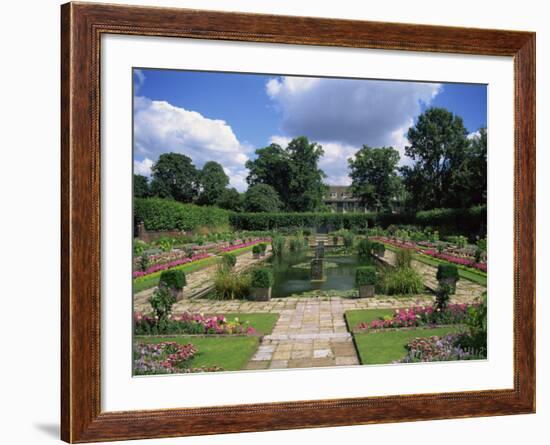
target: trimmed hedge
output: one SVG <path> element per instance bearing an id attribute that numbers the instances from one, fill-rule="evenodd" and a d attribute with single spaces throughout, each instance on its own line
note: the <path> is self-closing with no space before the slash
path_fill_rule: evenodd
<path id="1" fill-rule="evenodd" d="M 229 211 L 215 207 L 202 206 L 198 206 L 191 204 L 183 204 L 176 201 L 158 198 L 136 198 L 134 201 L 134 219 L 138 222 L 143 222 L 147 230 L 158 231 L 178 230 L 185 231 L 190 231 L 200 227 L 216 227 L 229 225 Z"/>
<path id="2" fill-rule="evenodd" d="M 365 267 L 360 267 L 356 269 L 356 274 L 355 281 L 357 286 L 372 285 L 376 285 L 378 282 L 377 269 L 373 266 L 363 266 Z"/>
<path id="3" fill-rule="evenodd" d="M 307 212 L 305 213 L 233 213 L 230 217 L 230 223 L 235 229 L 242 230 L 272 230 L 282 228 L 315 228 L 326 227 L 329 231 L 341 229 L 364 229 L 368 223 L 371 228 L 374 224 L 376 215 L 371 213 L 363 214 L 365 213 L 315 213 Z"/>
<path id="4" fill-rule="evenodd" d="M 176 269 L 169 269 L 171 270 L 166 270 L 161 273 L 159 281 L 159 287 L 165 287 L 171 289 L 175 289 L 180 290 L 184 288 L 187 284 L 186 280 L 186 276 L 184 272 L 180 270 Z"/>
<path id="5" fill-rule="evenodd" d="M 438 267 L 436 276 L 437 280 L 452 279 L 458 282 L 459 278 L 459 274 L 457 266 L 453 264 L 439 264 Z"/>
<path id="6" fill-rule="evenodd" d="M 486 206 L 478 206 L 467 209 L 437 209 L 412 213 L 314 213 L 232 213 L 229 217 L 231 225 L 238 230 L 273 230 L 289 228 L 324 228 L 329 231 L 335 231 L 341 229 L 363 229 L 370 227 L 379 226 L 383 228 L 400 225 L 416 225 L 424 227 L 430 227 L 434 230 L 438 230 L 442 235 L 461 233 L 483 237 L 486 232 L 487 211 Z"/>
<path id="7" fill-rule="evenodd" d="M 271 270 L 267 268 L 252 269 L 251 280 L 251 287 L 256 288 L 268 288 L 272 286 L 274 282 L 273 275 Z"/>

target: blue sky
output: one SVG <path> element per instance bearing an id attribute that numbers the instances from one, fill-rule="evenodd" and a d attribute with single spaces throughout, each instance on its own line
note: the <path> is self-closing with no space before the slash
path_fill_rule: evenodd
<path id="1" fill-rule="evenodd" d="M 407 162 L 404 152 L 407 129 L 413 124 L 420 113 L 431 106 L 443 107 L 462 117 L 470 134 L 486 126 L 486 85 L 445 84 L 354 79 L 315 78 L 249 74 L 146 69 L 134 69 L 134 166 L 136 173 L 149 174 L 151 166 L 161 153 L 173 151 L 189 155 L 199 169 L 207 160 L 215 160 L 224 166 L 232 185 L 243 191 L 246 187 L 246 159 L 254 159 L 254 150 L 276 142 L 284 146 L 293 137 L 304 135 L 323 146 L 325 154 L 320 163 L 327 176 L 327 182 L 333 184 L 348 184 L 347 161 L 364 143 L 373 146 L 392 146 L 402 153 L 402 164 Z"/>

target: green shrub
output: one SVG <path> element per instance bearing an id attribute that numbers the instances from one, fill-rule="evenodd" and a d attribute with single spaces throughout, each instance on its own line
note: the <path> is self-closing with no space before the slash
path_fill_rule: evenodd
<path id="1" fill-rule="evenodd" d="M 198 206 L 191 204 L 183 204 L 172 200 L 157 198 L 136 198 L 134 201 L 134 217 L 136 221 L 143 222 L 147 230 L 160 231 L 176 230 L 187 231 L 198 229 L 200 227 L 211 227 L 228 229 L 230 216 L 230 212 L 216 207 Z"/>
<path id="2" fill-rule="evenodd" d="M 468 315 L 466 319 L 467 332 L 460 336 L 458 342 L 463 349 L 469 349 L 481 357 L 487 357 L 487 293 L 485 292 L 477 305 L 473 305 L 468 308 Z"/>
<path id="3" fill-rule="evenodd" d="M 454 264 L 439 264 L 437 270 L 436 278 L 439 281 L 447 279 L 452 279 L 458 282 L 459 278 L 459 274 L 457 266 Z"/>
<path id="4" fill-rule="evenodd" d="M 282 255 L 283 252 L 285 247 L 286 241 L 286 240 L 283 236 L 277 235 L 272 238 L 272 243 L 271 241 L 273 255 L 278 256 Z"/>
<path id="5" fill-rule="evenodd" d="M 266 254 L 265 253 L 267 249 L 267 243 L 263 243 L 263 242 L 259 244 L 260 250 L 262 254 Z"/>
<path id="6" fill-rule="evenodd" d="M 378 285 L 378 277 L 376 267 L 372 266 L 364 266 L 362 267 L 358 267 L 356 271 L 355 282 L 357 286 L 372 285 Z"/>
<path id="7" fill-rule="evenodd" d="M 155 291 L 151 297 L 150 296 L 149 302 L 154 312 L 157 322 L 162 323 L 168 318 L 171 313 L 173 304 L 176 302 L 176 299 L 168 289 L 163 287 L 158 287 Z"/>
<path id="8" fill-rule="evenodd" d="M 224 300 L 244 299 L 250 294 L 250 275 L 245 273 L 236 273 L 224 267 L 220 267 L 217 271 L 214 280 L 214 294 L 217 299 Z"/>
<path id="9" fill-rule="evenodd" d="M 346 231 L 343 234 L 343 240 L 346 250 L 349 250 L 353 248 L 355 239 L 355 235 L 352 232 Z"/>
<path id="10" fill-rule="evenodd" d="M 141 271 L 146 272 L 148 268 L 150 263 L 149 261 L 149 257 L 147 254 L 143 253 L 142 254 L 139 261 L 139 267 Z"/>
<path id="11" fill-rule="evenodd" d="M 143 253 L 149 246 L 143 241 L 139 239 L 135 239 L 133 243 L 133 250 L 134 256 L 138 256 L 143 254 Z"/>
<path id="12" fill-rule="evenodd" d="M 376 242 L 371 242 L 371 247 L 372 253 L 379 256 L 383 256 L 385 252 L 385 247 L 383 243 L 375 241 Z"/>
<path id="13" fill-rule="evenodd" d="M 336 235 L 334 235 L 333 238 L 333 245 L 337 245 L 339 241 L 339 237 Z"/>
<path id="14" fill-rule="evenodd" d="M 257 244 L 252 247 L 252 253 L 255 255 L 259 255 L 261 253 L 261 249 L 259 245 Z"/>
<path id="15" fill-rule="evenodd" d="M 424 284 L 420 275 L 410 267 L 403 267 L 387 271 L 383 278 L 383 291 L 390 295 L 401 295 L 420 294 L 424 289 Z"/>
<path id="16" fill-rule="evenodd" d="M 368 239 L 364 238 L 365 239 L 361 239 L 357 246 L 357 253 L 359 257 L 363 258 L 367 258 L 371 256 L 372 252 L 372 244 Z"/>
<path id="17" fill-rule="evenodd" d="M 159 287 L 165 287 L 170 289 L 182 290 L 187 283 L 185 274 L 182 270 L 176 269 L 169 269 L 162 272 L 159 279 Z"/>
<path id="18" fill-rule="evenodd" d="M 411 263 L 413 256 L 413 250 L 411 249 L 398 249 L 395 253 L 395 264 L 396 268 L 400 269 L 403 268 L 409 268 L 411 267 Z"/>
<path id="19" fill-rule="evenodd" d="M 440 283 L 436 291 L 435 308 L 442 312 L 446 309 L 452 292 L 452 288 L 446 283 Z"/>
<path id="20" fill-rule="evenodd" d="M 305 246 L 305 241 L 303 237 L 298 237 L 294 238 L 291 238 L 289 242 L 289 250 L 292 252 L 298 252 L 302 250 Z"/>
<path id="21" fill-rule="evenodd" d="M 272 271 L 267 268 L 258 268 L 252 270 L 251 281 L 251 287 L 258 288 L 268 288 L 272 286 L 274 281 Z"/>
<path id="22" fill-rule="evenodd" d="M 237 262 L 237 258 L 235 254 L 233 253 L 227 252 L 229 253 L 224 253 L 222 256 L 222 264 L 229 269 L 231 269 L 235 266 Z"/>

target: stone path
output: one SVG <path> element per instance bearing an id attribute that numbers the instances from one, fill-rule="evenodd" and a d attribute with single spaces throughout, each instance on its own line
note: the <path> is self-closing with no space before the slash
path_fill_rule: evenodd
<path id="1" fill-rule="evenodd" d="M 212 278 L 218 266 L 212 265 L 191 273 L 186 276 L 187 280 L 187 284 L 183 291 L 185 297 L 197 294 L 212 286 Z M 255 260 L 251 251 L 237 256 L 237 262 L 235 268 L 236 271 L 244 270 L 257 263 L 264 261 L 271 256 L 271 247 L 269 246 L 265 256 Z M 150 310 L 150 306 L 148 300 L 156 288 L 151 288 L 134 294 L 134 311 L 142 312 L 146 312 Z"/>
<path id="2" fill-rule="evenodd" d="M 482 293 L 486 291 L 486 287 L 465 279 L 461 278 L 457 283 L 455 294 L 451 298 L 451 303 L 469 303 L 482 295 Z M 429 289 L 434 290 L 439 286 L 436 278 L 437 268 L 416 260 L 412 260 L 411 265 L 422 277 L 425 284 Z M 390 264 L 395 264 L 395 253 L 389 250 L 386 250 L 383 259 Z"/>

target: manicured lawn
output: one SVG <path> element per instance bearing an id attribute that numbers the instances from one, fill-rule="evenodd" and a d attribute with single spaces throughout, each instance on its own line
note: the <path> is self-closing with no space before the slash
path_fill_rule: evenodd
<path id="1" fill-rule="evenodd" d="M 133 280 L 133 292 L 135 293 L 157 286 L 162 272 L 160 271 Z M 214 256 L 205 258 L 192 263 L 174 267 L 173 270 L 181 270 L 187 274 L 215 264 L 220 261 L 220 257 Z"/>
<path id="2" fill-rule="evenodd" d="M 187 274 L 197 271 L 217 263 L 221 260 L 221 256 L 213 256 L 197 261 L 190 264 L 186 264 L 172 268 L 172 269 L 181 270 Z M 143 277 L 133 280 L 133 292 L 135 293 L 157 286 L 161 275 L 161 271 L 159 271 Z M 229 252 L 238 256 L 251 251 L 253 246 L 249 246 Z"/>
<path id="3" fill-rule="evenodd" d="M 391 363 L 404 357 L 406 353 L 405 347 L 408 342 L 416 337 L 440 336 L 459 331 L 459 326 L 451 327 L 429 328 L 420 328 L 409 330 L 392 330 L 369 333 L 354 334 L 355 342 L 361 364 L 384 364 Z"/>
<path id="4" fill-rule="evenodd" d="M 364 310 L 352 310 L 345 312 L 345 317 L 348 329 L 351 332 L 359 323 L 364 322 L 369 323 L 374 320 L 383 318 L 386 316 L 392 316 L 394 312 L 394 309 L 366 309 Z"/>
<path id="5" fill-rule="evenodd" d="M 256 330 L 258 334 L 263 335 L 267 335 L 271 334 L 276 323 L 280 315 L 276 313 L 228 313 L 223 315 L 225 315 L 226 319 L 230 321 L 237 318 L 242 322 L 249 322 L 252 327 Z"/>
<path id="6" fill-rule="evenodd" d="M 457 265 L 458 271 L 460 277 L 481 285 L 483 286 L 487 286 L 487 275 L 482 272 L 478 272 L 473 269 L 469 269 L 460 265 Z M 414 259 L 425 264 L 436 267 L 440 264 L 454 264 L 447 261 L 425 255 L 421 254 L 414 254 Z M 385 247 L 389 250 L 394 252 L 398 250 L 396 247 L 384 243 Z"/>
<path id="7" fill-rule="evenodd" d="M 198 353 L 190 362 L 190 367 L 207 367 L 218 366 L 222 368 L 226 371 L 234 371 L 243 369 L 257 349 L 259 344 L 259 337 L 253 336 L 233 336 L 219 337 L 211 336 L 209 337 L 138 337 L 137 340 L 141 342 L 155 343 L 164 342 L 176 342 L 180 344 L 192 343 L 198 349 Z"/>

